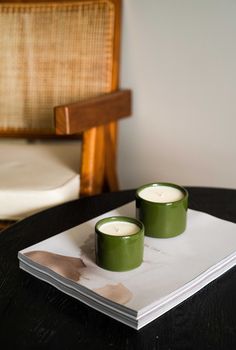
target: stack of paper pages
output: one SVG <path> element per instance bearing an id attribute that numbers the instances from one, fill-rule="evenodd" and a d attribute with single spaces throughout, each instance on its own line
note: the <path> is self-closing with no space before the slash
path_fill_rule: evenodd
<path id="1" fill-rule="evenodd" d="M 198 211 L 188 210 L 187 228 L 185 232 L 177 237 L 166 239 L 158 239 L 145 237 L 144 260 L 141 266 L 128 272 L 111 272 L 98 267 L 95 262 L 94 233 L 94 225 L 100 218 L 116 215 L 122 215 L 135 217 L 135 201 L 125 205 L 80 225 L 20 251 L 18 255 L 20 268 L 42 280 L 47 282 L 67 294 L 111 317 L 136 329 L 141 328 L 192 295 L 213 280 L 235 265 L 236 259 L 236 224 L 222 220 Z"/>

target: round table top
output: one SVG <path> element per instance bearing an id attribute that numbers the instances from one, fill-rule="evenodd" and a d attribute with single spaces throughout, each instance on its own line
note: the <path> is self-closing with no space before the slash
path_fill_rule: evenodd
<path id="1" fill-rule="evenodd" d="M 233 268 L 189 298 L 140 330 L 137 331 L 85 305 L 72 297 L 68 296 L 46 283 L 28 274 L 20 269 L 17 255 L 18 251 L 124 204 L 135 199 L 135 189 L 89 197 L 69 202 L 41 212 L 19 222 L 0 233 L 0 343 L 3 349 L 11 346 L 21 349 L 51 348 L 60 349 L 158 349 L 236 349 L 236 267 Z M 218 188 L 186 187 L 189 192 L 189 208 L 202 211 L 232 222 L 236 222 L 236 190 Z"/>

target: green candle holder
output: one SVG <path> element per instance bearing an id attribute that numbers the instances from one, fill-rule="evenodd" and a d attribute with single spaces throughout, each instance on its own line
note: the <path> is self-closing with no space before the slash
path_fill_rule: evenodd
<path id="1" fill-rule="evenodd" d="M 184 232 L 186 228 L 188 203 L 188 193 L 185 188 L 176 184 L 168 183 L 160 183 L 152 183 L 139 187 L 136 192 L 136 217 L 144 224 L 145 230 L 145 235 L 157 238 L 167 238 L 176 236 Z M 164 202 L 158 202 L 158 198 L 161 201 L 165 200 L 165 194 L 168 201 Z M 159 196 L 154 191 L 159 191 Z M 162 192 L 162 198 L 160 197 Z"/>
<path id="2" fill-rule="evenodd" d="M 122 216 L 115 216 L 102 219 L 95 224 L 95 248 L 96 262 L 99 267 L 112 271 L 127 271 L 136 268 L 141 265 L 143 260 L 144 244 L 144 227 L 143 223 L 136 219 Z"/>

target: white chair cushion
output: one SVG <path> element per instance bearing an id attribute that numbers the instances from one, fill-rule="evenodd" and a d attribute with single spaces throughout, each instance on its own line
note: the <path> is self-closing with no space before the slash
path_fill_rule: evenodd
<path id="1" fill-rule="evenodd" d="M 46 141 L 39 143 L 28 143 L 25 141 L 1 141 L 0 146 L 0 219 L 18 220 L 49 207 L 78 198 L 80 183 L 79 171 L 81 148 L 81 142 L 77 141 Z"/>

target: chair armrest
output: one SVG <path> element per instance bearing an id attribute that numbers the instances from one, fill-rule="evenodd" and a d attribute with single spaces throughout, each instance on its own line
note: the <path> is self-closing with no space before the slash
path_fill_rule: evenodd
<path id="1" fill-rule="evenodd" d="M 118 91 L 106 94 L 79 102 L 61 106 L 54 107 L 54 113 L 56 134 L 72 134 L 81 133 L 88 129 L 112 122 L 124 117 L 128 117 L 131 113 L 131 90 L 118 90 Z"/>

